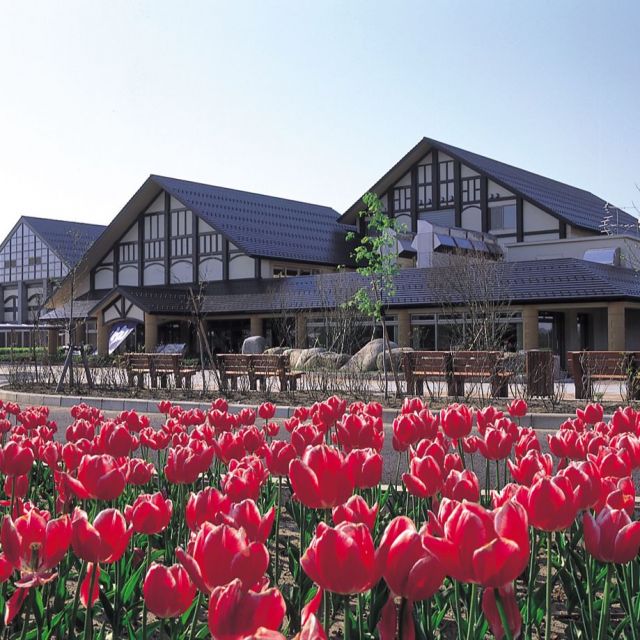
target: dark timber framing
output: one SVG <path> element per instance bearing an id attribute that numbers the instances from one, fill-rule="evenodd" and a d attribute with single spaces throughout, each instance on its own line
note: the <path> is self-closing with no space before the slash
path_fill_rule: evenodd
<path id="1" fill-rule="evenodd" d="M 455 219 L 455 227 L 462 227 L 462 197 L 461 168 L 461 164 L 459 160 L 454 160 L 454 197 Z"/>
<path id="2" fill-rule="evenodd" d="M 523 198 L 519 196 L 516 199 L 516 235 L 518 244 L 524 242 L 524 227 Z"/>

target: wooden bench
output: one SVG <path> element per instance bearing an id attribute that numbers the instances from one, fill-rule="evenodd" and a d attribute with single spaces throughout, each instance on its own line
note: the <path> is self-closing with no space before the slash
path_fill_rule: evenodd
<path id="1" fill-rule="evenodd" d="M 226 390 L 230 387 L 235 391 L 238 387 L 238 379 L 247 377 L 250 390 L 256 390 L 259 383 L 264 388 L 267 378 L 278 378 L 281 390 L 295 390 L 297 386 L 297 381 L 304 373 L 290 371 L 289 357 L 285 355 L 273 355 L 257 354 L 253 355 L 239 354 L 220 354 L 217 356 L 222 390 Z"/>
<path id="2" fill-rule="evenodd" d="M 491 386 L 491 393 L 493 397 L 508 397 L 508 382 L 510 375 L 503 365 L 503 353 L 498 351 L 454 351 L 451 355 L 453 385 L 450 389 L 449 395 L 464 396 L 464 388 L 465 382 L 470 381 L 488 382 Z"/>
<path id="3" fill-rule="evenodd" d="M 238 387 L 238 379 L 245 377 L 249 378 L 251 385 L 251 379 L 250 375 L 251 369 L 251 356 L 242 354 L 217 354 L 217 361 L 220 377 L 220 383 L 222 390 L 227 391 L 230 385 L 232 390 L 237 391 Z"/>
<path id="4" fill-rule="evenodd" d="M 131 387 L 136 386 L 143 389 L 145 376 L 146 375 L 150 374 L 149 361 L 146 353 L 127 353 L 124 358 L 128 384 Z"/>
<path id="5" fill-rule="evenodd" d="M 254 384 L 257 382 L 265 388 L 267 378 L 277 378 L 280 383 L 280 388 L 282 391 L 289 390 L 293 391 L 297 389 L 297 381 L 304 373 L 290 370 L 289 356 L 285 355 L 268 355 L 262 354 L 251 356 L 251 375 L 250 379 L 253 378 Z"/>
<path id="6" fill-rule="evenodd" d="M 415 351 L 411 352 L 403 352 L 402 356 L 403 360 L 403 369 L 405 376 L 407 390 L 407 394 L 411 395 L 422 396 L 424 391 L 424 383 L 437 380 L 445 380 L 452 383 L 451 370 L 451 353 L 443 351 Z"/>
<path id="7" fill-rule="evenodd" d="M 593 397 L 593 381 L 617 381 L 627 384 L 629 399 L 638 399 L 640 395 L 640 382 L 637 378 L 640 365 L 640 354 L 634 352 L 612 351 L 575 351 L 569 353 L 573 378 L 575 387 L 575 399 L 588 399 Z"/>
<path id="8" fill-rule="evenodd" d="M 181 354 L 159 353 L 147 354 L 149 365 L 149 372 L 152 388 L 157 388 L 159 381 L 161 388 L 166 388 L 169 375 L 174 377 L 176 388 L 192 389 L 192 379 L 198 370 L 192 367 L 183 367 L 183 357 Z"/>
<path id="9" fill-rule="evenodd" d="M 192 385 L 192 379 L 198 369 L 182 366 L 183 355 L 179 354 L 163 354 L 127 353 L 125 357 L 125 365 L 129 386 L 144 387 L 145 376 L 148 374 L 152 388 L 157 388 L 159 381 L 162 388 L 167 388 L 168 376 L 173 376 L 177 388 L 183 388 L 190 389 Z"/>

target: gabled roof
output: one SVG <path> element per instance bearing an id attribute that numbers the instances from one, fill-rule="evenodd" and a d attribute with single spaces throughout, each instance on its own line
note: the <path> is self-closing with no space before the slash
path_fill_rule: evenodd
<path id="1" fill-rule="evenodd" d="M 486 263 L 484 276 L 490 279 L 492 286 L 485 289 L 493 294 L 493 300 L 514 304 L 586 301 L 640 300 L 640 277 L 632 270 L 595 263 L 575 258 Z M 348 300 L 360 288 L 366 285 L 367 280 L 355 272 L 335 273 L 264 280 L 233 280 L 211 283 L 204 289 L 201 311 L 206 314 L 278 313 L 284 309 L 291 311 L 319 310 L 334 307 Z M 452 279 L 456 277 L 448 267 L 402 269 L 395 277 L 396 293 L 386 301 L 391 308 L 426 307 L 437 309 L 454 304 L 468 304 L 474 294 L 453 286 Z M 147 313 L 167 315 L 189 315 L 192 304 L 188 288 L 138 287 L 119 286 L 95 304 L 91 314 L 116 294 L 122 295 Z"/>
<path id="2" fill-rule="evenodd" d="M 102 233 L 106 227 L 102 225 L 91 224 L 50 219 L 22 215 L 21 220 L 29 225 L 32 229 L 65 263 L 70 268 L 74 267 L 95 241 Z"/>
<path id="3" fill-rule="evenodd" d="M 425 137 L 369 190 L 381 195 L 404 175 L 412 165 L 434 148 L 447 154 L 471 168 L 485 175 L 495 182 L 517 195 L 521 196 L 561 220 L 573 226 L 592 231 L 602 231 L 604 219 L 610 215 L 613 228 L 617 227 L 632 232 L 638 229 L 638 219 L 620 209 L 609 205 L 606 201 L 587 191 L 442 142 Z M 339 219 L 344 222 L 352 221 L 363 205 L 360 199 Z"/>
<path id="4" fill-rule="evenodd" d="M 151 179 L 207 222 L 250 256 L 336 265 L 352 264 L 349 247 L 345 240 L 345 234 L 354 229 L 337 222 L 339 215 L 333 208 L 308 203 L 160 176 L 152 175 Z"/>

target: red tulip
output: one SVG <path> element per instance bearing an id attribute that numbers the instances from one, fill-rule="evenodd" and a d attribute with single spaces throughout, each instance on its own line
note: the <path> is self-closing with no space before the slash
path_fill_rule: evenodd
<path id="1" fill-rule="evenodd" d="M 527 509 L 530 525 L 537 529 L 549 532 L 567 529 L 573 522 L 577 514 L 577 501 L 573 487 L 568 478 L 561 476 L 556 476 L 552 478 L 544 477 L 540 478 L 529 490 Z"/>
<path id="2" fill-rule="evenodd" d="M 218 438 L 216 445 L 216 451 L 219 458 L 227 465 L 234 459 L 241 459 L 246 453 L 245 445 L 241 433 L 233 433 L 229 431 L 224 431 Z"/>
<path id="3" fill-rule="evenodd" d="M 229 583 L 218 587 L 212 592 L 209 603 L 208 624 L 212 637 L 218 640 L 243 640 L 262 637 L 259 629 L 277 630 L 282 623 L 286 612 L 285 600 L 277 589 L 271 589 L 258 593 L 244 590 L 240 580 L 234 580 Z"/>
<path id="4" fill-rule="evenodd" d="M 101 570 L 99 565 L 89 562 L 87 565 L 85 575 L 80 586 L 80 600 L 85 608 L 91 608 L 97 600 L 99 596 L 99 582 Z M 95 568 L 95 576 L 93 579 L 93 589 L 90 598 L 89 591 L 91 588 L 92 575 L 94 572 Z"/>
<path id="5" fill-rule="evenodd" d="M 195 531 L 205 522 L 209 522 L 215 524 L 219 524 L 219 514 L 227 514 L 230 508 L 230 500 L 219 491 L 213 487 L 208 487 L 197 494 L 191 493 L 187 501 L 185 513 L 186 523 L 191 531 Z"/>
<path id="6" fill-rule="evenodd" d="M 523 417 L 527 414 L 528 406 L 525 400 L 519 398 L 513 400 L 507 407 L 508 412 L 511 417 L 515 417 L 519 418 Z"/>
<path id="7" fill-rule="evenodd" d="M 243 408 L 238 414 L 238 418 L 241 425 L 247 426 L 251 425 L 255 423 L 256 415 L 256 411 L 247 407 Z"/>
<path id="8" fill-rule="evenodd" d="M 416 530 L 412 521 L 405 517 L 396 517 L 387 527 L 380 543 L 380 551 L 384 559 L 383 576 L 391 591 L 396 595 L 412 601 L 424 600 L 430 598 L 437 592 L 443 581 L 446 574 L 443 566 L 438 559 L 423 545 L 422 537 Z"/>
<path id="9" fill-rule="evenodd" d="M 235 527 L 244 529 L 250 541 L 256 541 L 265 544 L 271 532 L 276 513 L 274 506 L 263 517 L 260 513 L 255 501 L 247 499 L 239 503 L 232 504 L 228 512 L 228 523 Z"/>
<path id="10" fill-rule="evenodd" d="M 169 450 L 166 464 L 164 469 L 167 480 L 172 483 L 177 484 L 193 484 L 201 474 L 206 472 L 212 464 L 213 458 L 215 453 L 213 447 L 206 447 L 200 450 L 189 447 L 179 446 Z"/>
<path id="11" fill-rule="evenodd" d="M 500 587 L 513 581 L 520 575 L 527 565 L 529 557 L 529 540 L 527 514 L 523 507 L 515 502 L 509 502 L 493 511 L 488 511 L 479 505 L 471 503 L 459 503 L 443 499 L 439 510 L 438 519 L 444 536 L 439 538 L 428 532 L 424 535 L 424 546 L 442 562 L 448 575 L 461 582 L 477 583 L 486 587 Z"/>
<path id="12" fill-rule="evenodd" d="M 240 460 L 232 460 L 229 466 L 229 472 L 222 477 L 221 482 L 221 487 L 226 496 L 233 502 L 240 502 L 245 499 L 258 500 L 261 487 L 268 477 L 268 472 L 263 465 L 261 459 L 256 456 L 246 456 Z"/>
<path id="13" fill-rule="evenodd" d="M 24 498 L 28 492 L 30 475 L 23 475 L 21 476 L 6 476 L 4 486 L 4 491 L 7 496 L 11 496 L 12 495 L 17 498 Z"/>
<path id="14" fill-rule="evenodd" d="M 6 444 L 2 450 L 2 455 L 0 458 L 0 471 L 9 476 L 21 476 L 30 473 L 32 467 L 35 459 L 34 452 L 30 447 L 18 442 L 11 440 Z"/>
<path id="15" fill-rule="evenodd" d="M 352 493 L 355 485 L 353 470 L 347 461 L 337 449 L 324 445 L 318 445 L 308 449 L 301 460 L 297 458 L 290 463 L 289 474 L 295 498 L 309 508 L 324 509 L 331 508 L 345 502 Z"/>
<path id="16" fill-rule="evenodd" d="M 510 637 L 516 638 L 520 635 L 522 623 L 522 618 L 515 594 L 513 583 L 497 589 L 485 589 L 482 598 L 482 610 L 489 623 L 490 629 L 496 640 L 502 640 L 506 635 L 498 609 L 496 599 L 496 590 L 498 592 L 508 625 L 510 633 Z"/>
<path id="17" fill-rule="evenodd" d="M 360 495 L 354 495 L 344 504 L 333 508 L 332 513 L 333 522 L 336 525 L 342 522 L 349 522 L 354 524 L 361 523 L 365 525 L 371 531 L 373 531 L 378 511 L 378 504 L 376 503 L 373 507 L 369 507 L 365 500 Z"/>
<path id="18" fill-rule="evenodd" d="M 133 532 L 132 528 L 128 526 L 124 517 L 117 509 L 106 509 L 97 514 L 92 525 L 88 522 L 87 513 L 76 507 L 72 522 L 72 536 L 71 541 L 74 552 L 78 557 L 89 562 L 98 563 L 111 563 L 119 561 L 126 549 Z"/>
<path id="19" fill-rule="evenodd" d="M 270 402 L 266 402 L 261 404 L 258 408 L 258 414 L 261 418 L 265 420 L 269 420 L 273 418 L 276 412 L 276 406 Z"/>
<path id="20" fill-rule="evenodd" d="M 361 593 L 370 589 L 381 577 L 381 567 L 376 555 L 373 540 L 369 530 L 364 524 L 340 523 L 334 529 L 322 522 L 317 526 L 315 535 L 302 558 L 301 563 L 304 570 L 311 579 L 324 589 L 344 595 Z"/>
<path id="21" fill-rule="evenodd" d="M 15 586 L 27 589 L 50 581 L 57 575 L 53 570 L 66 554 L 71 542 L 71 523 L 67 515 L 54 519 L 49 519 L 49 513 L 31 509 L 14 521 L 10 516 L 5 516 L 3 520 L 0 535 L 5 560 L 21 573 L 21 578 L 15 582 Z"/>
<path id="22" fill-rule="evenodd" d="M 102 425 L 98 439 L 98 445 L 103 452 L 115 457 L 128 456 L 135 447 L 134 440 L 130 431 L 124 424 L 120 424 L 110 421 Z"/>
<path id="23" fill-rule="evenodd" d="M 264 433 L 258 429 L 254 424 L 245 428 L 238 434 L 241 436 L 244 449 L 249 454 L 253 453 L 266 444 Z"/>
<path id="24" fill-rule="evenodd" d="M 488 427 L 485 431 L 484 438 L 478 440 L 478 449 L 484 458 L 488 460 L 502 460 L 509 457 L 514 441 L 512 435 L 501 429 L 492 427 Z"/>
<path id="25" fill-rule="evenodd" d="M 552 457 L 548 454 L 542 454 L 535 450 L 529 450 L 525 456 L 519 459 L 514 463 L 510 460 L 506 461 L 512 477 L 518 483 L 529 487 L 541 477 L 552 475 L 553 467 L 553 462 Z"/>
<path id="26" fill-rule="evenodd" d="M 324 440 L 324 433 L 316 425 L 298 425 L 291 431 L 291 443 L 295 449 L 298 456 L 303 456 L 305 452 L 309 447 L 322 444 Z"/>
<path id="27" fill-rule="evenodd" d="M 483 434 L 488 426 L 495 425 L 495 422 L 504 416 L 503 412 L 490 405 L 482 409 L 477 409 L 475 413 L 478 429 L 481 434 Z"/>
<path id="28" fill-rule="evenodd" d="M 200 528 L 189 546 L 188 554 L 178 548 L 176 558 L 183 565 L 198 588 L 205 593 L 210 593 L 213 588 L 227 583 L 238 578 L 247 590 L 256 585 L 264 574 L 269 564 L 269 554 L 264 544 L 257 542 L 250 542 L 244 530 L 231 527 L 225 524 L 217 525 L 205 522 Z"/>
<path id="29" fill-rule="evenodd" d="M 355 449 L 346 456 L 347 464 L 351 467 L 354 477 L 355 487 L 361 489 L 374 487 L 381 483 L 383 468 L 383 459 L 381 454 L 374 449 Z"/>
<path id="30" fill-rule="evenodd" d="M 176 564 L 168 567 L 153 562 L 148 570 L 143 583 L 143 595 L 148 610 L 159 618 L 174 618 L 183 614 L 191 605 L 196 593 L 196 589 L 183 566 Z"/>
<path id="31" fill-rule="evenodd" d="M 412 445 L 416 443 L 418 439 L 417 426 L 413 416 L 409 414 L 403 414 L 394 419 L 393 423 L 393 427 L 392 445 L 394 449 L 399 452 L 404 452 Z"/>
<path id="32" fill-rule="evenodd" d="M 590 403 L 583 409 L 577 408 L 576 413 L 577 417 L 587 424 L 594 425 L 602 421 L 604 414 L 604 410 L 601 404 L 597 403 Z"/>
<path id="33" fill-rule="evenodd" d="M 272 476 L 287 476 L 290 462 L 296 457 L 296 449 L 289 443 L 282 440 L 275 440 L 262 449 L 262 453 L 264 456 L 266 465 Z"/>
<path id="34" fill-rule="evenodd" d="M 476 475 L 473 471 L 467 470 L 460 471 L 456 469 L 452 469 L 449 473 L 442 488 L 442 495 L 447 498 L 458 501 L 467 500 L 471 502 L 479 502 L 480 496 L 480 488 L 478 479 Z"/>
<path id="35" fill-rule="evenodd" d="M 640 521 L 632 521 L 626 511 L 605 506 L 595 517 L 587 511 L 583 516 L 584 538 L 586 550 L 599 561 L 605 563 L 611 562 L 621 564 L 632 561 L 638 554 L 640 547 Z"/>
<path id="36" fill-rule="evenodd" d="M 106 455 L 84 455 L 78 468 L 77 480 L 69 477 L 71 488 L 79 499 L 86 499 L 113 500 L 120 496 L 125 488 L 126 480 L 125 473 L 112 456 Z"/>
<path id="37" fill-rule="evenodd" d="M 449 438 L 458 439 L 468 436 L 472 428 L 473 416 L 470 410 L 466 405 L 454 403 L 441 410 L 440 415 L 440 421 L 444 432 Z"/>
<path id="38" fill-rule="evenodd" d="M 420 498 L 426 498 L 434 495 L 441 490 L 443 482 L 443 472 L 440 466 L 434 457 L 428 455 L 423 457 L 413 457 L 410 462 L 409 473 L 403 474 L 402 479 L 409 493 Z"/>
<path id="39" fill-rule="evenodd" d="M 602 489 L 602 481 L 599 469 L 593 462 L 587 461 L 577 463 L 573 462 L 559 472 L 559 475 L 564 476 L 568 478 L 573 488 L 576 501 L 576 506 L 578 510 L 583 510 L 592 508 L 598 503 L 601 497 Z"/>
<path id="40" fill-rule="evenodd" d="M 128 466 L 127 483 L 136 486 L 142 486 L 148 484 L 156 473 L 156 469 L 152 462 L 147 462 L 138 458 L 129 459 Z"/>
<path id="41" fill-rule="evenodd" d="M 380 451 L 383 445 L 384 437 L 381 420 L 372 417 L 367 415 L 345 414 L 341 420 L 336 423 L 336 441 L 344 452 L 348 453 L 355 449 L 361 449 L 370 448 Z"/>
<path id="42" fill-rule="evenodd" d="M 125 507 L 125 516 L 128 522 L 130 522 L 134 531 L 149 535 L 159 533 L 166 529 L 171 518 L 172 512 L 172 500 L 166 500 L 160 492 L 153 494 L 140 494 L 136 499 L 133 504 Z"/>

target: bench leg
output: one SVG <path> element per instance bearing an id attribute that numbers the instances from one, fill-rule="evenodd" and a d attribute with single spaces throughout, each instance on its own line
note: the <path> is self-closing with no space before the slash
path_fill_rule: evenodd
<path id="1" fill-rule="evenodd" d="M 492 389 L 492 396 L 498 398 L 504 398 L 508 396 L 508 386 L 506 378 L 500 378 L 494 378 L 491 385 Z"/>
<path id="2" fill-rule="evenodd" d="M 464 396 L 464 379 L 462 378 L 450 377 L 447 382 L 447 393 L 449 397 L 459 397 Z"/>

